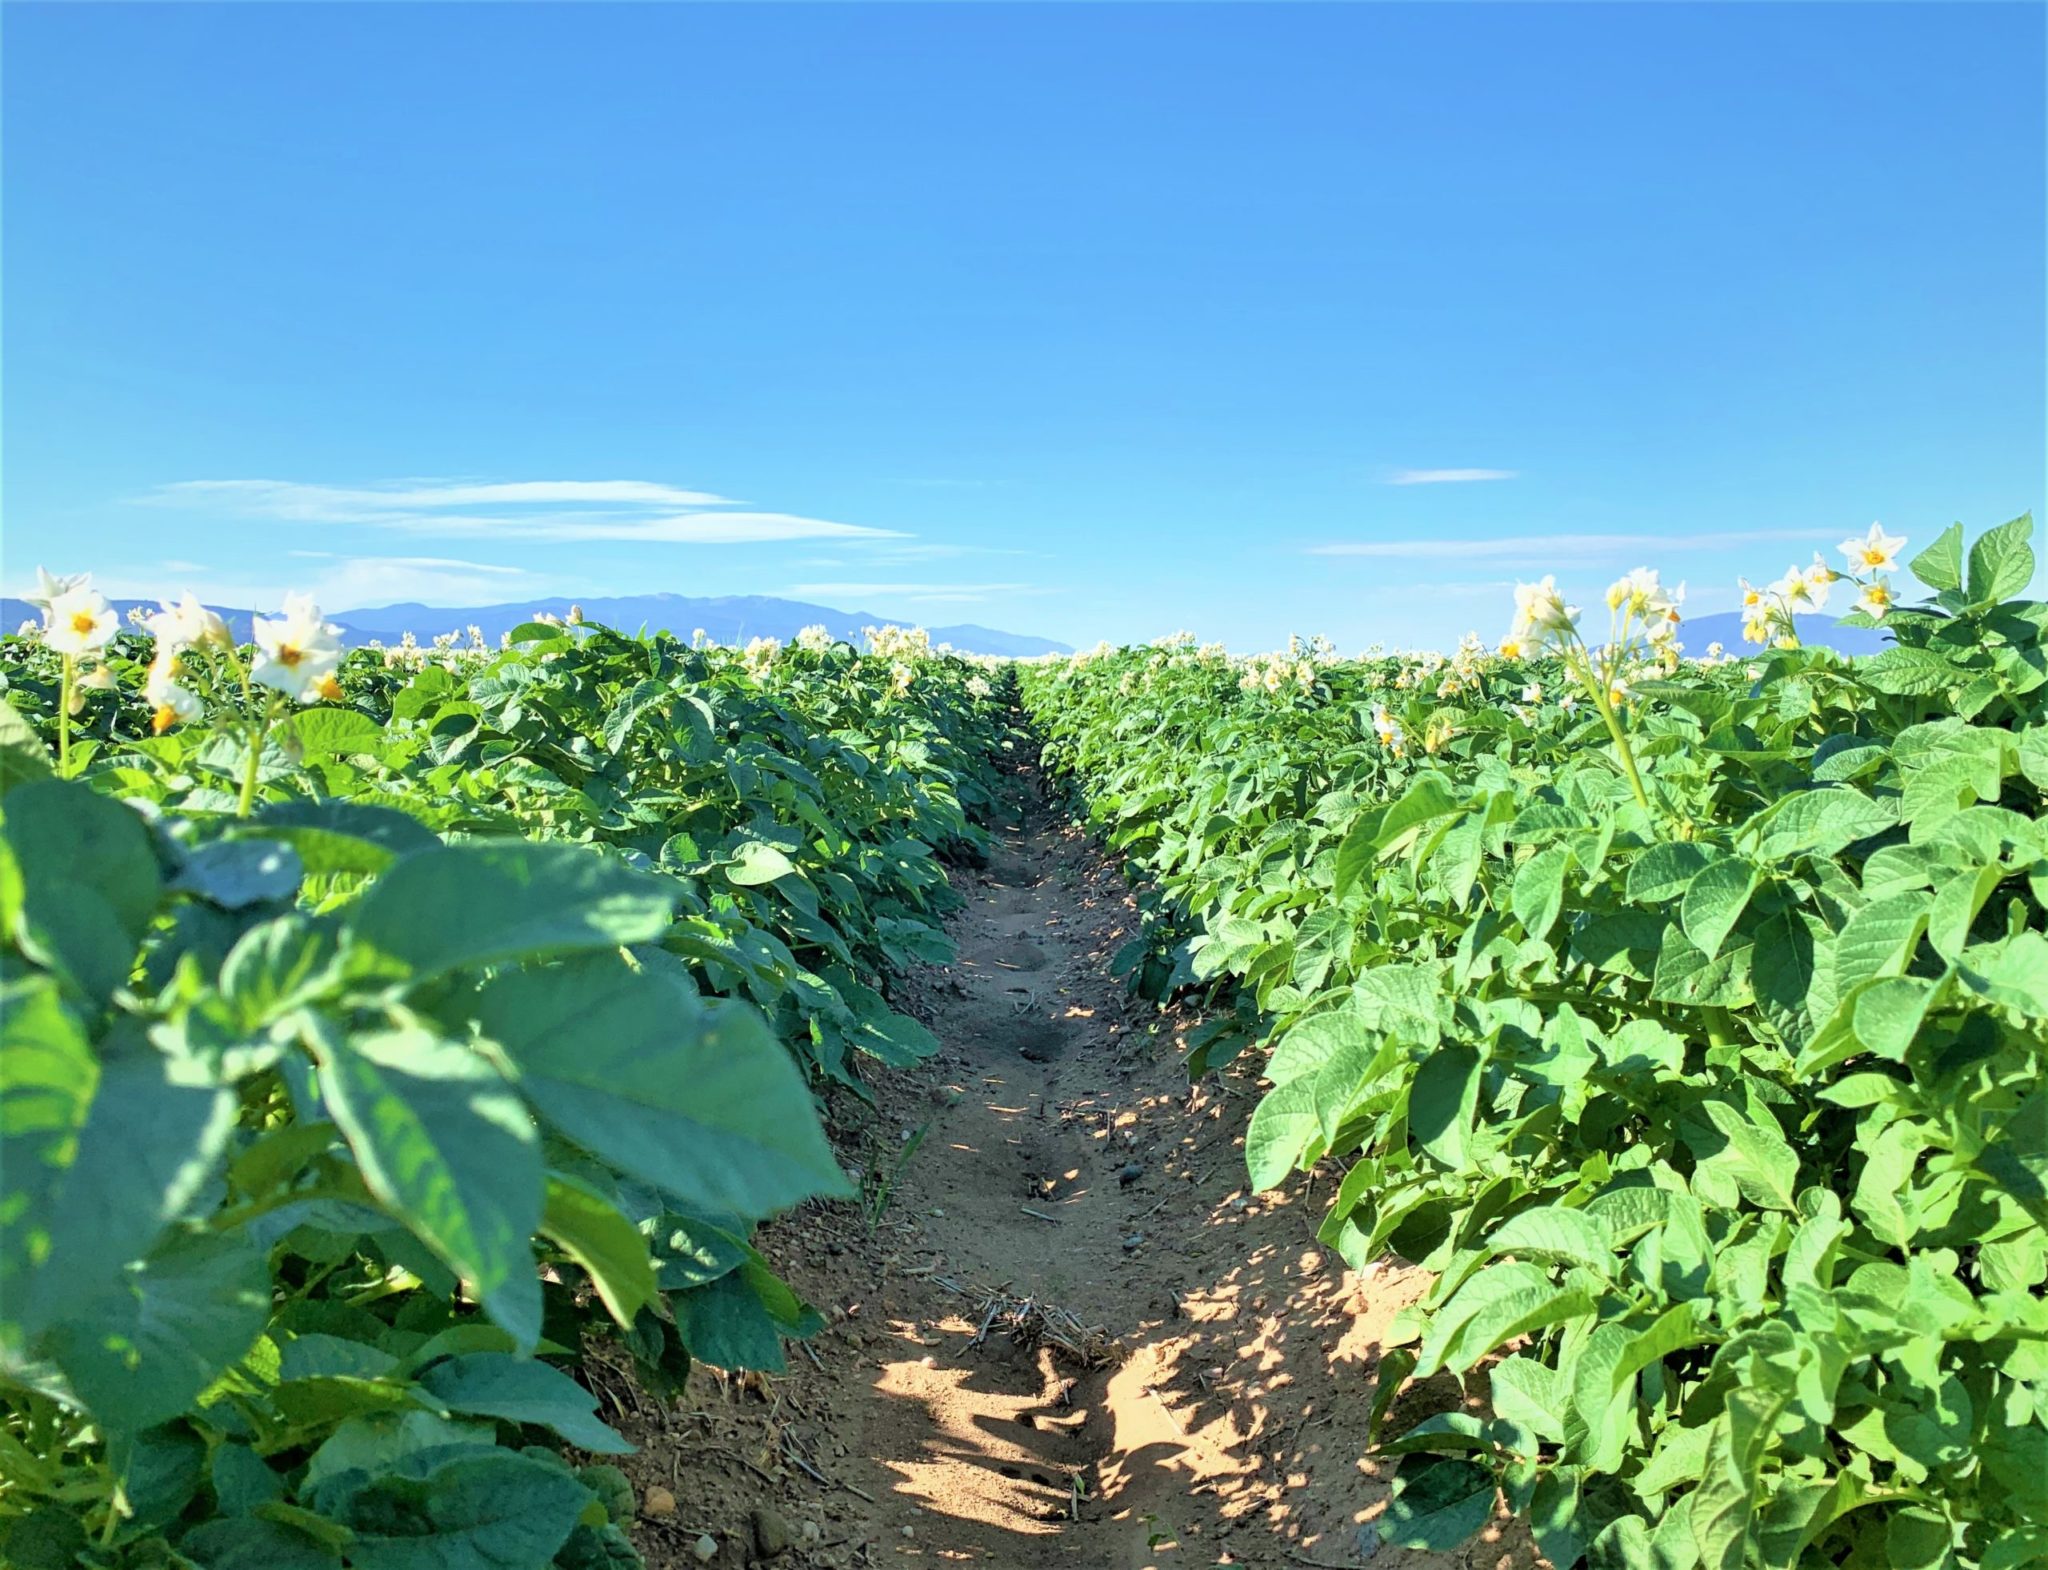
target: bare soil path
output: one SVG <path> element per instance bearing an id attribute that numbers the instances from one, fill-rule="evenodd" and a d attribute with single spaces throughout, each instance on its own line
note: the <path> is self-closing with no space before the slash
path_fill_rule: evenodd
<path id="1" fill-rule="evenodd" d="M 1524 1567 L 1537 1563 L 1517 1529 L 1441 1557 L 1379 1547 L 1387 1478 L 1363 1458 L 1365 1414 L 1388 1322 L 1425 1284 L 1400 1267 L 1353 1273 L 1314 1242 L 1320 1194 L 1248 1195 L 1241 1144 L 1257 1081 L 1225 1072 L 1188 1087 L 1176 1041 L 1197 1020 L 1128 1003 L 1108 958 L 1135 930 L 1136 913 L 1119 878 L 1037 793 L 1026 768 L 988 867 L 958 874 L 957 963 L 906 981 L 898 1000 L 928 1022 L 944 1051 L 916 1073 L 887 1076 L 860 1155 L 872 1201 L 887 1186 L 886 1207 L 814 1206 L 772 1227 L 765 1249 L 833 1325 L 793 1355 L 787 1376 L 731 1378 L 700 1368 L 674 1410 L 627 1392 L 615 1417 L 644 1448 L 627 1466 L 643 1489 L 642 1547 L 652 1565 L 829 1567 L 974 1564 L 1112 1570 L 1214 1566 Z M 1403 1400 L 1454 1406 L 1465 1394 L 1445 1380 Z"/>

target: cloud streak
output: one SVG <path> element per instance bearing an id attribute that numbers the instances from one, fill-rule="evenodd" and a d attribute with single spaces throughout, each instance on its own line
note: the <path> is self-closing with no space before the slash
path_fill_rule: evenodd
<path id="1" fill-rule="evenodd" d="M 1477 539 L 1438 538 L 1336 542 L 1309 547 L 1305 554 L 1324 557 L 1348 557 L 1401 560 L 1477 560 L 1500 564 L 1557 567 L 1715 550 L 1769 542 L 1812 541 L 1816 532 L 1809 528 L 1704 533 L 1658 538 L 1638 533 L 1539 534 Z"/>
<path id="2" fill-rule="evenodd" d="M 1509 480 L 1518 476 L 1519 471 L 1489 468 L 1413 468 L 1396 470 L 1388 478 L 1385 483 L 1399 486 L 1473 483 Z"/>
<path id="3" fill-rule="evenodd" d="M 639 480 L 474 482 L 470 481 L 395 481 L 373 486 L 341 487 L 262 479 L 184 481 L 161 486 L 140 499 L 148 504 L 209 512 L 247 520 L 318 526 L 372 527 L 440 537 L 539 542 L 613 541 L 650 544 L 737 545 L 812 539 L 903 539 L 903 532 L 773 511 L 748 510 L 719 495 Z"/>

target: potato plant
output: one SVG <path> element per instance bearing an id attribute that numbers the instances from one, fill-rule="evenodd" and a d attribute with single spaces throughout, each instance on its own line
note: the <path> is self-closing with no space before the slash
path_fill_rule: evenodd
<path id="1" fill-rule="evenodd" d="M 2036 565 L 2024 517 L 1964 545 L 1959 525 L 1910 563 L 1929 596 L 1907 606 L 1880 576 L 1862 583 L 1857 615 L 1893 631 L 1886 651 L 1856 660 L 1794 645 L 1788 611 L 1824 594 L 1829 569 L 1797 569 L 1755 600 L 1753 659 L 1680 660 L 1676 607 L 1647 573 L 1615 585 L 1616 637 L 1594 649 L 1548 583 L 1527 588 L 1506 657 L 1469 645 L 1451 660 L 1330 660 L 1300 649 L 1248 665 L 1177 643 L 1041 665 L 1025 676 L 1024 703 L 1093 822 L 1147 882 L 1156 918 L 1121 960 L 1142 993 L 1208 986 L 1225 1012 L 1189 1052 L 1197 1071 L 1256 1041 L 1270 1082 L 1246 1138 L 1257 1187 L 1333 1157 L 1342 1174 L 1319 1235 L 1356 1267 L 1391 1251 L 1434 1270 L 1434 1286 L 1388 1349 L 1371 1403 L 1377 1424 L 1405 1379 L 1450 1373 L 1489 1398 L 1376 1440 L 1399 1467 L 1384 1538 L 1401 1546 L 1449 1548 L 1481 1529 L 1505 1497 L 1559 1570 L 1857 1566 L 2003 1570 L 2048 1561 L 2048 1301 L 2048 606 L 2022 598 Z M 1851 566 L 1886 566 L 1901 543 L 1873 531 Z"/>
<path id="2" fill-rule="evenodd" d="M 86 585 L 50 580 L 44 630 L 0 642 L 0 1134 L 7 1152 L 0 1246 L 0 1561 L 15 1565 L 624 1570 L 633 1494 L 614 1467 L 563 1460 L 629 1450 L 573 1370 L 592 1337 L 618 1343 L 653 1392 L 672 1391 L 694 1357 L 727 1368 L 781 1368 L 783 1340 L 820 1324 L 750 1241 L 757 1221 L 810 1197 L 850 1191 L 822 1131 L 817 1097 L 834 1085 L 862 1095 L 861 1063 L 912 1061 L 935 1044 L 880 993 L 886 968 L 950 954 L 937 920 L 953 901 L 939 856 L 975 853 L 997 721 L 972 666 L 912 649 L 895 661 L 828 644 L 738 653 L 594 627 L 531 623 L 496 650 L 472 644 L 343 653 L 303 601 L 238 650 L 189 598 L 138 633 L 117 631 Z"/>

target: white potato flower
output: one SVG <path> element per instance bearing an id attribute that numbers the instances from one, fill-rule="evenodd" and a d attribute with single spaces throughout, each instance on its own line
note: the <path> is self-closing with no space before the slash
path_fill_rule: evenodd
<path id="1" fill-rule="evenodd" d="M 1522 689 L 1521 698 L 1524 703 L 1541 703 L 1543 696 L 1543 691 L 1540 682 L 1531 681 Z"/>
<path id="2" fill-rule="evenodd" d="M 1907 543 L 1906 537 L 1886 535 L 1880 523 L 1874 521 L 1865 537 L 1845 539 L 1840 548 L 1854 571 L 1888 572 L 1896 570 L 1898 556 Z"/>
<path id="3" fill-rule="evenodd" d="M 1875 620 L 1882 620 L 1892 607 L 1893 597 L 1889 583 L 1883 579 L 1877 579 L 1864 586 L 1861 596 L 1856 602 L 1856 607 Z"/>
<path id="4" fill-rule="evenodd" d="M 1782 605 L 1788 614 L 1795 614 L 1801 611 L 1816 611 L 1824 607 L 1828 594 L 1828 582 L 1815 582 L 1809 571 L 1794 564 L 1771 588 L 1771 593 Z"/>
<path id="5" fill-rule="evenodd" d="M 1554 576 L 1547 575 L 1537 584 L 1517 584 L 1514 592 L 1516 605 L 1515 618 L 1508 641 L 1525 645 L 1533 651 L 1540 651 L 1546 644 L 1563 639 L 1573 630 L 1580 614 L 1578 608 L 1567 605 L 1556 587 Z"/>
<path id="6" fill-rule="evenodd" d="M 145 628 L 160 645 L 174 649 L 200 645 L 227 646 L 230 641 L 227 625 L 219 614 L 199 603 L 195 595 L 187 590 L 178 602 L 160 601 L 160 611 L 146 615 Z"/>
<path id="7" fill-rule="evenodd" d="M 54 600 L 75 590 L 89 588 L 90 574 L 52 575 L 39 565 L 36 569 L 37 587 L 35 591 L 21 597 L 31 606 L 46 611 Z"/>
<path id="8" fill-rule="evenodd" d="M 51 583 L 68 582 L 73 586 L 60 589 L 49 599 L 45 608 L 45 642 L 60 654 L 81 655 L 94 652 L 104 647 L 119 629 L 119 618 L 103 595 L 91 589 L 84 579 L 50 581 Z"/>
<path id="9" fill-rule="evenodd" d="M 150 668 L 144 689 L 144 698 L 152 710 L 152 730 L 161 735 L 177 724 L 198 719 L 203 711 L 200 699 L 176 680 L 178 665 L 175 657 L 160 654 Z"/>
<path id="10" fill-rule="evenodd" d="M 325 695 L 321 688 L 337 669 L 345 651 L 337 628 L 324 621 L 318 605 L 307 594 L 287 594 L 280 617 L 255 619 L 252 633 L 257 652 L 250 674 L 252 680 L 302 702 L 315 702 Z"/>

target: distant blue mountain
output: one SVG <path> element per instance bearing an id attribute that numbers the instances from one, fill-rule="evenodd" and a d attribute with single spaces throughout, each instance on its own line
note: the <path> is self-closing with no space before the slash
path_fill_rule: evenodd
<path id="1" fill-rule="evenodd" d="M 490 642 L 542 611 L 561 616 L 579 603 L 587 618 L 628 632 L 665 630 L 687 639 L 700 628 L 715 642 L 731 644 L 762 636 L 788 640 L 804 627 L 823 624 L 834 637 L 858 643 L 863 627 L 887 624 L 889 618 L 767 596 L 691 597 L 664 593 L 625 597 L 551 598 L 480 607 L 445 608 L 409 603 L 329 614 L 352 646 L 375 641 L 394 643 L 410 630 L 422 643 L 441 633 L 478 626 Z M 1041 638 L 966 625 L 929 629 L 934 643 L 947 643 L 967 653 L 1013 656 L 1071 652 L 1069 646 Z M 11 631 L 24 620 L 40 619 L 38 613 L 23 600 L 0 598 L 0 630 Z M 231 632 L 240 641 L 250 638 L 253 613 L 245 608 L 213 607 L 228 620 Z M 113 600 L 124 619 L 132 607 L 156 608 L 151 601 Z"/>
<path id="2" fill-rule="evenodd" d="M 1881 628 L 1845 627 L 1829 616 L 1803 615 L 1795 617 L 1795 627 L 1804 645 L 1826 647 L 1847 655 L 1873 654 L 1890 645 L 1892 638 Z M 1702 657 L 1710 643 L 1719 642 L 1732 654 L 1756 647 L 1743 642 L 1743 618 L 1740 612 L 1722 612 L 1685 620 L 1682 629 L 1682 639 L 1687 656 Z"/>

